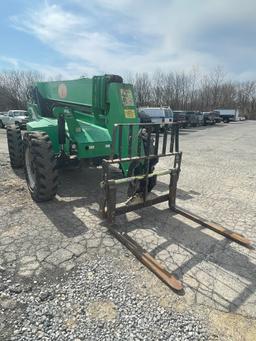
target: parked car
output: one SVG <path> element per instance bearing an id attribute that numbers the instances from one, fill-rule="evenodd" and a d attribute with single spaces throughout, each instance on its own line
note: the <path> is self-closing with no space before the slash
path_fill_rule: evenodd
<path id="1" fill-rule="evenodd" d="M 214 111 L 214 119 L 215 123 L 219 123 L 223 121 L 222 117 L 221 117 L 219 112 L 218 111 Z"/>
<path id="2" fill-rule="evenodd" d="M 27 111 L 23 110 L 9 110 L 6 114 L 0 115 L 0 127 L 3 128 L 8 125 L 13 124 L 15 124 L 23 128 L 25 127 L 27 122 L 28 122 L 28 115 Z"/>
<path id="3" fill-rule="evenodd" d="M 174 122 L 174 115 L 172 109 L 170 107 L 166 107 L 164 108 L 165 118 L 165 123 Z"/>
<path id="4" fill-rule="evenodd" d="M 243 121 L 247 119 L 245 116 L 239 116 L 239 121 Z"/>
<path id="5" fill-rule="evenodd" d="M 162 129 L 166 123 L 173 122 L 173 113 L 171 109 L 166 107 L 140 107 L 139 110 L 139 116 L 140 118 L 143 117 L 143 120 L 148 120 L 150 119 L 152 123 L 156 123 L 161 125 L 160 126 Z"/>
<path id="6" fill-rule="evenodd" d="M 215 109 L 214 112 L 218 113 L 223 120 L 224 123 L 229 123 L 230 121 L 234 121 L 238 120 L 239 114 L 239 110 L 235 109 Z"/>
<path id="7" fill-rule="evenodd" d="M 152 121 L 149 115 L 147 114 L 143 111 L 139 111 L 138 115 L 140 119 L 140 123 L 152 123 Z"/>
<path id="8" fill-rule="evenodd" d="M 198 121 L 197 117 L 196 112 L 192 111 L 186 111 L 185 114 L 186 116 L 187 126 L 194 127 L 198 125 Z"/>
<path id="9" fill-rule="evenodd" d="M 200 126 L 204 125 L 204 117 L 202 112 L 198 111 L 196 113 L 198 126 Z"/>
<path id="10" fill-rule="evenodd" d="M 7 112 L 0 112 L 0 128 L 4 128 L 3 120 L 4 121 L 5 120 L 5 116 L 7 116 Z"/>
<path id="11" fill-rule="evenodd" d="M 207 112 L 203 112 L 203 124 L 206 125 L 211 125 L 215 124 L 215 113 L 211 111 Z"/>
<path id="12" fill-rule="evenodd" d="M 187 127 L 187 124 L 186 115 L 184 111 L 180 111 L 177 110 L 173 111 L 174 122 L 178 122 L 180 123 L 180 127 L 185 128 Z"/>

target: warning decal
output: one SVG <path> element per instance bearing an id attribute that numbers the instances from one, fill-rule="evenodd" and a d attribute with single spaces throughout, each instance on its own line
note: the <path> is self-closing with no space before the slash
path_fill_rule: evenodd
<path id="1" fill-rule="evenodd" d="M 131 109 L 125 109 L 124 112 L 126 118 L 134 118 L 137 116 L 135 114 L 135 110 Z"/>

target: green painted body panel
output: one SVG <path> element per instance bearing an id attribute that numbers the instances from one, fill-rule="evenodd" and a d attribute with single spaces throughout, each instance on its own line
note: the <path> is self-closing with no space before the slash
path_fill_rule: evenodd
<path id="1" fill-rule="evenodd" d="M 111 144 L 112 140 L 108 130 L 101 127 L 96 126 L 92 124 L 88 124 L 80 120 L 76 120 L 81 128 L 81 132 L 75 134 L 75 138 L 71 141 L 77 144 L 77 155 L 79 159 L 85 158 L 104 157 L 108 156 L 110 154 Z M 58 134 L 57 119 L 53 118 L 45 118 L 43 117 L 36 121 L 32 121 L 27 124 L 27 131 L 42 131 L 46 132 L 49 136 L 52 142 L 54 151 L 57 155 L 60 151 L 60 146 L 58 142 Z M 64 150 L 68 156 L 69 155 L 70 147 L 69 138 L 64 146 Z M 68 128 L 66 124 L 66 130 L 68 136 Z"/>
<path id="2" fill-rule="evenodd" d="M 54 100 L 63 101 L 68 104 L 69 103 L 76 103 L 76 104 L 92 106 L 92 79 L 86 78 L 83 78 L 75 80 L 60 81 L 42 82 L 37 82 L 37 86 L 41 95 L 45 98 Z"/>
<path id="3" fill-rule="evenodd" d="M 114 125 L 120 123 L 140 123 L 135 105 L 133 90 L 132 85 L 118 82 L 111 82 L 111 76 L 97 76 L 92 79 L 83 78 L 78 80 L 54 82 L 42 82 L 35 84 L 41 100 L 37 102 L 29 103 L 28 108 L 30 120 L 27 126 L 28 131 L 45 131 L 49 136 L 52 142 L 54 151 L 57 155 L 61 149 L 58 140 L 58 117 L 62 115 L 65 119 L 66 134 L 67 138 L 63 149 L 68 156 L 71 152 L 71 146 L 76 145 L 76 154 L 78 159 L 89 158 L 108 157 L 111 152 L 112 138 Z M 128 127 L 123 127 L 122 143 L 122 157 L 126 157 L 128 152 Z M 138 131 L 139 127 L 135 126 L 133 130 L 133 137 L 132 154 L 136 156 L 137 148 Z M 43 100 L 47 102 L 48 107 L 51 107 L 51 117 L 45 117 L 44 107 L 39 102 Z M 122 170 L 126 176 L 130 163 L 122 164 Z M 115 153 L 118 154 L 118 143 L 115 147 Z"/>

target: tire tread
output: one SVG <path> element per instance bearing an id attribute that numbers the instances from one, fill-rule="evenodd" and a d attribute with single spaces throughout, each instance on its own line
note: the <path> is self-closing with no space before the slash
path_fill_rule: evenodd
<path id="1" fill-rule="evenodd" d="M 53 150 L 51 141 L 49 137 L 46 133 L 40 132 L 35 132 L 31 133 L 28 133 L 24 135 L 25 148 L 30 147 L 35 168 L 36 172 L 36 183 L 35 188 L 29 188 L 32 197 L 36 202 L 40 202 L 52 200 L 55 196 L 57 191 L 58 185 L 58 177 L 57 162 Z M 27 170 L 25 166 L 25 170 L 27 181 L 28 182 Z"/>
<path id="2" fill-rule="evenodd" d="M 15 125 L 11 125 L 7 126 L 7 141 L 9 153 L 10 161 L 12 168 L 20 168 L 22 167 L 24 163 L 23 152 L 23 145 L 21 131 L 19 127 Z"/>

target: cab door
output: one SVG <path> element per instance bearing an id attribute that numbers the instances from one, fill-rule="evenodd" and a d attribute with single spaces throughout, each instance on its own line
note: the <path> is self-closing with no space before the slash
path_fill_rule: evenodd
<path id="1" fill-rule="evenodd" d="M 174 121 L 174 115 L 171 109 L 164 109 L 165 123 L 171 123 L 169 122 L 173 123 Z"/>

